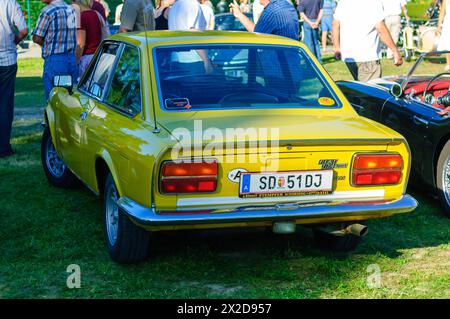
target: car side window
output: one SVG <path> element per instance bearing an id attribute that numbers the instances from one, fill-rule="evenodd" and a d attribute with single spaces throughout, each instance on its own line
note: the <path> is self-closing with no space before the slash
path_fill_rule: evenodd
<path id="1" fill-rule="evenodd" d="M 88 74 L 84 77 L 83 81 L 80 85 L 81 89 L 99 98 L 101 98 L 105 89 L 108 79 L 112 71 L 114 63 L 120 44 L 116 43 L 108 43 L 103 46 L 102 50 L 95 63 L 95 67 L 90 69 Z"/>
<path id="2" fill-rule="evenodd" d="M 122 111 L 128 114 L 135 114 L 141 112 L 140 68 L 139 57 L 139 52 L 137 48 L 127 45 L 126 45 L 119 60 L 112 79 L 110 88 L 106 96 L 105 102 Z"/>

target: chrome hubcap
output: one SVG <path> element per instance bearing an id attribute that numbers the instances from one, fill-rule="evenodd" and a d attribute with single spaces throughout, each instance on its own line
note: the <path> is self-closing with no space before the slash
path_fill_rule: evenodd
<path id="1" fill-rule="evenodd" d="M 117 203 L 118 198 L 116 189 L 114 185 L 110 186 L 105 195 L 106 197 L 106 226 L 108 238 L 109 241 L 112 246 L 116 243 L 117 239 L 118 228 L 119 214 L 119 209 Z"/>
<path id="2" fill-rule="evenodd" d="M 444 164 L 443 168 L 442 183 L 443 190 L 447 204 L 448 205 L 450 206 L 450 154 L 445 161 Z"/>
<path id="3" fill-rule="evenodd" d="M 51 139 L 49 138 L 46 145 L 46 150 L 45 154 L 46 164 L 49 171 L 54 177 L 59 178 L 63 175 L 66 169 L 66 167 L 63 161 L 61 160 L 54 147 Z"/>

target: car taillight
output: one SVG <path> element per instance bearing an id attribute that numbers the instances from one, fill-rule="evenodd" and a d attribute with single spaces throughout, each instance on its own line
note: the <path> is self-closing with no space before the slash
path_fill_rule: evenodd
<path id="1" fill-rule="evenodd" d="M 403 165 L 403 160 L 400 154 L 357 154 L 353 159 L 352 185 L 356 186 L 379 185 L 386 185 L 397 184 L 401 181 Z"/>
<path id="2" fill-rule="evenodd" d="M 187 163 L 163 162 L 161 170 L 161 193 L 188 193 L 211 192 L 215 191 L 217 186 L 218 163 L 215 161 L 204 162 L 196 163 L 197 162 Z"/>

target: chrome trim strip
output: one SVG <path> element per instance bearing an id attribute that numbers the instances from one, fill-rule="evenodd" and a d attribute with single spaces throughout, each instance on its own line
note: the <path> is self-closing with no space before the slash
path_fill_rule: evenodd
<path id="1" fill-rule="evenodd" d="M 177 207 L 210 206 L 238 204 L 239 205 L 245 204 L 248 205 L 255 204 L 279 202 L 293 202 L 297 201 L 303 203 L 307 203 L 321 201 L 341 200 L 350 201 L 360 201 L 361 199 L 368 200 L 375 200 L 384 199 L 385 189 L 374 189 L 372 190 L 344 191 L 337 191 L 332 194 L 326 195 L 315 195 L 297 196 L 281 197 L 251 198 L 240 198 L 236 196 L 208 197 L 182 198 L 177 200 Z"/>
<path id="2" fill-rule="evenodd" d="M 160 214 L 154 209 L 145 207 L 126 197 L 121 197 L 116 204 L 136 223 L 143 226 L 165 226 L 215 224 L 241 222 L 275 221 L 280 220 L 293 220 L 309 218 L 324 218 L 361 216 L 373 214 L 379 214 L 380 216 L 387 216 L 395 214 L 410 212 L 417 207 L 417 201 L 409 195 L 404 195 L 400 199 L 387 202 L 369 202 L 353 204 L 345 202 L 337 203 L 315 203 L 308 205 L 300 205 L 292 210 L 278 209 L 272 206 L 259 208 L 245 207 L 239 209 L 206 213 Z"/>

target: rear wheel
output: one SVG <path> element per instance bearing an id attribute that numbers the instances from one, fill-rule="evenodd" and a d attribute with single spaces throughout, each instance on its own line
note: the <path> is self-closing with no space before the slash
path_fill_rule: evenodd
<path id="1" fill-rule="evenodd" d="M 41 143 L 41 159 L 44 171 L 47 178 L 50 183 L 54 186 L 65 188 L 69 188 L 77 186 L 79 182 L 77 178 L 68 168 L 63 161 L 59 156 L 54 147 L 50 131 L 47 126 L 44 131 Z"/>
<path id="2" fill-rule="evenodd" d="M 357 236 L 353 234 L 347 234 L 339 236 L 323 231 L 319 229 L 314 229 L 313 231 L 314 237 L 318 244 L 321 248 L 338 252 L 348 252 L 354 250 L 358 246 L 361 241 L 361 237 Z"/>
<path id="3" fill-rule="evenodd" d="M 119 196 L 117 188 L 110 172 L 106 179 L 104 191 L 103 207 L 104 211 L 104 223 L 105 235 L 107 243 L 107 247 L 110 255 L 113 260 L 120 263 L 133 263 L 143 261 L 148 257 L 149 247 L 149 233 L 142 228 L 135 225 L 118 206 L 117 203 Z"/>
<path id="4" fill-rule="evenodd" d="M 437 165 L 436 174 L 436 182 L 439 195 L 443 207 L 443 211 L 446 216 L 450 218 L 450 141 L 447 141 L 442 150 L 439 156 Z"/>

